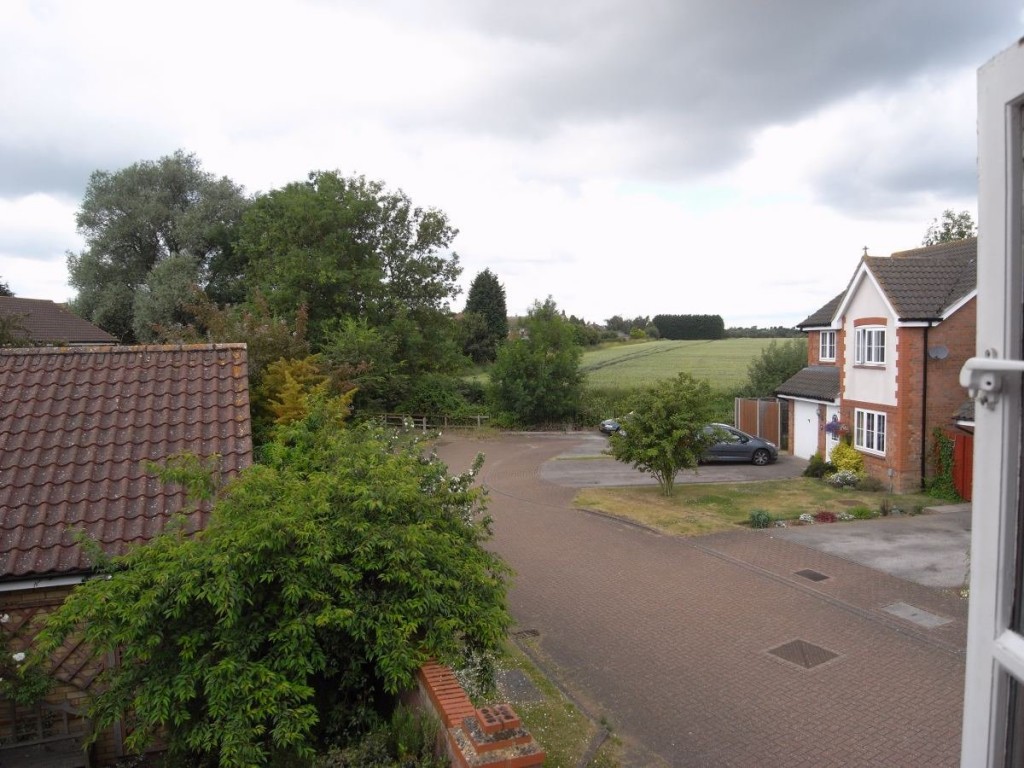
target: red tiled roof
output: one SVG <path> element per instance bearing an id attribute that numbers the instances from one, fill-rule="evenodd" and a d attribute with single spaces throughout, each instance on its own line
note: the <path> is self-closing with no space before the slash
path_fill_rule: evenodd
<path id="1" fill-rule="evenodd" d="M 187 502 L 183 489 L 166 486 L 144 468 L 147 461 L 160 461 L 175 453 L 188 452 L 207 457 L 219 454 L 222 477 L 232 477 L 252 462 L 246 346 L 242 344 L 118 347 L 79 347 L 0 350 L 0 580 L 87 572 L 91 565 L 75 540 L 75 530 L 83 531 L 110 555 L 122 554 L 130 545 L 150 539 L 162 529 L 173 513 L 183 510 Z M 194 529 L 204 525 L 208 509 L 193 506 L 188 525 Z"/>
<path id="2" fill-rule="evenodd" d="M 113 344 L 118 341 L 114 336 L 74 314 L 54 301 L 13 297 L 0 297 L 0 315 L 12 315 L 18 317 L 28 339 L 40 345 L 50 343 L 85 344 Z"/>

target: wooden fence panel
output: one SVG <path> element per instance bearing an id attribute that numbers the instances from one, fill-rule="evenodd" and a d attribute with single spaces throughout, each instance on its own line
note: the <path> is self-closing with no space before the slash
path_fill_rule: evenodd
<path id="1" fill-rule="evenodd" d="M 973 479 L 973 448 L 974 438 L 973 434 L 959 433 L 953 435 L 954 442 L 953 465 L 953 482 L 958 494 L 966 501 L 970 501 L 972 497 Z"/>
<path id="2" fill-rule="evenodd" d="M 743 431 L 781 445 L 781 428 L 780 409 L 778 400 L 773 398 L 769 399 L 735 398 L 735 424 L 737 428 Z"/>

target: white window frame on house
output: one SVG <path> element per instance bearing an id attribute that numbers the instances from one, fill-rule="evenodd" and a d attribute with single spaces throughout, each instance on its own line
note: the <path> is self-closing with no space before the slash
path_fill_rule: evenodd
<path id="1" fill-rule="evenodd" d="M 855 329 L 855 364 L 862 365 L 885 366 L 886 339 L 886 326 L 860 326 Z"/>
<path id="2" fill-rule="evenodd" d="M 1021 236 L 1024 211 L 1024 47 L 1015 44 L 981 68 L 978 75 L 978 174 L 979 178 L 977 356 L 967 363 L 960 381 L 970 381 L 980 394 L 975 409 L 974 471 L 970 589 L 961 766 L 1005 766 L 1020 760 L 1024 733 L 1022 694 L 1024 690 L 1024 630 L 1014 614 L 1024 603 L 1024 586 L 1018 567 L 1024 511 L 1021 496 L 1021 469 L 1022 377 L 1020 372 L 987 370 L 993 360 L 1009 369 L 1021 367 L 1011 362 L 1021 360 L 1024 331 L 1024 243 Z"/>
<path id="3" fill-rule="evenodd" d="M 836 358 L 836 330 L 826 330 L 820 332 L 819 360 L 834 361 Z"/>
<path id="4" fill-rule="evenodd" d="M 854 412 L 854 447 L 863 451 L 883 456 L 885 455 L 887 413 L 856 408 Z"/>

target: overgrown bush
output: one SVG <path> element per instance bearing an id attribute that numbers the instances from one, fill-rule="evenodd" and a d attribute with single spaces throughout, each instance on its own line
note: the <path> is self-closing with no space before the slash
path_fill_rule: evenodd
<path id="1" fill-rule="evenodd" d="M 933 476 L 927 481 L 926 490 L 930 496 L 940 499 L 958 502 L 962 500 L 956 489 L 953 477 L 954 449 L 954 441 L 941 428 L 937 427 L 933 430 L 933 443 L 930 456 L 933 472 Z"/>
<path id="2" fill-rule="evenodd" d="M 819 479 L 836 471 L 836 467 L 829 461 L 825 461 L 820 453 L 815 453 L 810 458 L 808 465 L 803 473 L 804 476 Z"/>
<path id="3" fill-rule="evenodd" d="M 831 450 L 830 461 L 835 467 L 837 471 L 846 470 L 858 474 L 862 473 L 864 469 L 863 455 L 847 442 L 841 442 Z"/>
<path id="4" fill-rule="evenodd" d="M 438 755 L 439 749 L 440 726 L 432 716 L 415 713 L 401 704 L 394 711 L 389 723 L 382 723 L 372 730 L 356 743 L 344 748 L 334 748 L 316 760 L 315 768 L 447 768 L 448 760 Z"/>
<path id="5" fill-rule="evenodd" d="M 827 510 L 820 510 L 813 515 L 815 521 L 819 523 L 834 523 L 838 519 L 836 514 Z"/>
<path id="6" fill-rule="evenodd" d="M 773 518 L 771 514 L 764 510 L 755 510 L 750 513 L 749 520 L 750 525 L 752 528 L 759 529 L 768 528 L 773 523 Z"/>

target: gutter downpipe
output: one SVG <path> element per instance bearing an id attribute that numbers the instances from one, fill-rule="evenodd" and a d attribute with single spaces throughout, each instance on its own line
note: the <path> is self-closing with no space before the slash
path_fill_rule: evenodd
<path id="1" fill-rule="evenodd" d="M 925 489 L 927 445 L 927 436 L 926 432 L 927 420 L 928 378 L 928 353 L 929 331 L 934 322 L 930 321 L 924 328 L 923 361 L 923 385 L 921 419 L 921 428 L 922 432 L 920 458 L 920 489 Z"/>

